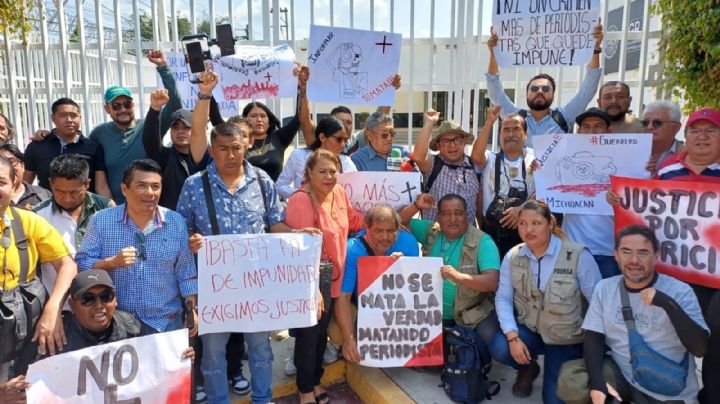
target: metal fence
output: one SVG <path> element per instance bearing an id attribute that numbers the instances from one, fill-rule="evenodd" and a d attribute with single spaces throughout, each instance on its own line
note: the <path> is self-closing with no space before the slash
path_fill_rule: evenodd
<path id="1" fill-rule="evenodd" d="M 399 32 L 404 35 L 400 71 L 404 83 L 396 100 L 395 111 L 413 114 L 434 104 L 450 118 L 475 131 L 482 125 L 486 101 L 484 96 L 487 55 L 486 43 L 490 29 L 487 16 L 492 2 L 485 0 L 122 0 L 28 0 L 36 5 L 31 15 L 33 29 L 26 46 L 16 40 L 3 40 L 0 46 L 0 107 L 17 128 L 19 145 L 24 145 L 28 134 L 38 129 L 51 127 L 49 106 L 58 97 L 71 97 L 81 105 L 85 132 L 107 119 L 102 106 L 102 92 L 112 84 L 126 85 L 136 95 L 138 114 L 144 114 L 148 105 L 148 93 L 156 88 L 154 68 L 142 54 L 150 49 L 180 50 L 180 36 L 206 30 L 213 37 L 216 23 L 231 22 L 239 44 L 265 45 L 290 44 L 301 62 L 306 60 L 309 26 L 314 24 Z M 601 14 L 606 29 L 605 50 L 612 50 L 612 61 L 607 51 L 605 64 L 612 63 L 617 68 L 608 78 L 626 80 L 632 89 L 634 110 L 638 111 L 649 98 L 662 98 L 652 90 L 661 73 L 657 70 L 659 23 L 648 12 L 649 0 L 604 0 Z M 556 104 L 573 94 L 584 76 L 584 67 L 548 69 L 559 83 Z M 524 81 L 540 69 L 503 69 L 502 75 L 505 87 L 517 102 L 525 97 Z M 268 100 L 279 115 L 294 109 L 293 100 Z M 313 111 L 327 113 L 328 106 L 314 103 Z M 413 120 L 408 119 L 408 142 L 412 142 Z"/>

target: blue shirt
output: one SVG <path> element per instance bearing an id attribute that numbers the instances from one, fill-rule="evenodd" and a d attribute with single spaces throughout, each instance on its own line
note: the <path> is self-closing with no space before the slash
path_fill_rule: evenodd
<path id="1" fill-rule="evenodd" d="M 514 315 L 514 309 L 513 296 L 515 291 L 512 284 L 510 255 L 509 251 L 504 258 L 501 267 L 498 287 L 495 299 L 496 311 L 502 332 L 506 334 L 511 331 L 518 331 L 517 324 Z M 536 285 L 540 291 L 544 291 L 553 271 L 558 254 L 562 251 L 562 240 L 552 234 L 548 247 L 541 258 L 537 258 L 524 243 L 517 255 L 529 257 L 530 267 L 533 278 L 538 280 Z M 595 285 L 602 279 L 596 262 L 588 250 L 584 248 L 577 263 L 576 275 L 580 289 L 587 301 L 591 300 Z"/>
<path id="2" fill-rule="evenodd" d="M 371 145 L 368 145 L 359 149 L 350 156 L 358 171 L 387 171 L 387 158 L 375 152 Z"/>
<path id="3" fill-rule="evenodd" d="M 355 293 L 357 289 L 357 264 L 358 258 L 370 255 L 363 243 L 358 239 L 366 233 L 363 229 L 356 238 L 348 239 L 346 264 L 341 287 L 341 293 Z M 385 254 L 386 257 L 395 252 L 401 252 L 405 256 L 419 256 L 419 246 L 417 241 L 407 230 L 400 230 L 396 240 L 391 246 Z"/>
<path id="4" fill-rule="evenodd" d="M 559 112 L 563 115 L 570 129 L 573 127 L 576 117 L 584 111 L 593 98 L 603 74 L 603 69 L 599 68 L 587 68 L 587 73 L 577 93 L 568 103 L 558 108 Z M 504 116 L 522 109 L 515 105 L 505 92 L 499 74 L 486 74 L 488 95 L 493 104 L 497 105 L 501 105 L 501 115 Z M 532 136 L 565 133 L 548 112 L 539 122 L 529 112 L 526 120 L 528 137 L 527 143 L 528 147 L 532 145 Z"/>
<path id="5" fill-rule="evenodd" d="M 235 193 L 231 194 L 218 174 L 215 161 L 211 163 L 207 168 L 220 234 L 254 234 L 265 233 L 265 226 L 269 227 L 283 220 L 283 213 L 274 184 L 268 174 L 244 161 L 244 176 Z M 188 229 L 192 229 L 203 235 L 213 235 L 202 183 L 202 172 L 198 172 L 187 179 L 183 186 L 177 205 L 177 210 L 186 220 Z M 260 181 L 262 181 L 266 194 L 266 198 L 263 202 Z M 256 176 L 259 171 L 260 177 Z"/>
<path id="6" fill-rule="evenodd" d="M 175 212 L 159 207 L 156 216 L 146 229 L 140 230 L 127 215 L 126 204 L 117 207 L 105 209 L 98 212 L 91 218 L 76 258 L 79 270 L 88 270 L 94 268 L 96 261 L 114 256 L 122 249 L 131 246 L 135 247 L 140 255 L 144 252 L 145 258 L 139 257 L 133 265 L 108 271 L 116 288 L 118 308 L 134 315 L 156 330 L 163 331 L 176 315 L 181 315 L 182 305 L 180 296 L 196 295 L 198 291 L 197 272 L 193 256 L 188 245 L 188 235 L 184 219 Z"/>

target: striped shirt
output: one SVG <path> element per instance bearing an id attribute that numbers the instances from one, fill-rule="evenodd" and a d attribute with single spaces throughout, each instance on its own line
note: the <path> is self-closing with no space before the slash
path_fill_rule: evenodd
<path id="1" fill-rule="evenodd" d="M 655 179 L 679 181 L 699 181 L 716 183 L 720 183 L 720 163 L 716 162 L 709 165 L 700 173 L 695 173 L 685 161 L 687 155 L 687 151 L 683 151 L 667 158 L 661 165 Z"/>

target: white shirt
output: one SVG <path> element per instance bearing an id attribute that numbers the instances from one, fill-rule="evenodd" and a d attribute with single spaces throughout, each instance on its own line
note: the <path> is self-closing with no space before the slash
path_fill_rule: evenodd
<path id="1" fill-rule="evenodd" d="M 58 212 L 57 209 L 53 209 L 54 203 L 50 203 L 44 208 L 36 212 L 40 216 L 44 218 L 60 233 L 71 256 L 75 258 L 76 250 L 74 243 L 77 228 L 77 224 L 73 218 L 64 210 Z M 51 263 L 41 263 L 41 279 L 49 293 L 51 293 L 57 276 L 56 272 Z M 71 310 L 66 300 L 62 310 Z"/>
<path id="2" fill-rule="evenodd" d="M 284 166 L 283 170 L 277 180 L 275 185 L 277 191 L 281 197 L 287 199 L 301 186 L 305 173 L 306 163 L 313 150 L 306 148 L 295 148 L 292 152 Z M 340 154 L 339 157 L 342 167 L 342 173 L 358 171 L 355 165 L 349 156 Z"/>
<path id="3" fill-rule="evenodd" d="M 522 158 L 517 158 L 514 162 L 506 158 L 501 167 L 500 187 L 499 196 L 506 197 L 509 191 L 511 182 L 513 187 L 524 190 L 522 174 Z M 495 179 L 495 160 L 498 153 L 487 151 L 486 154 L 487 161 L 483 171 L 483 215 L 485 213 L 495 197 L 494 181 Z M 526 172 L 525 184 L 527 187 L 527 195 L 529 196 L 535 193 L 535 185 L 533 176 L 530 172 L 530 167 L 535 157 L 532 149 L 526 148 L 524 157 Z M 510 171 L 517 171 L 511 173 Z"/>

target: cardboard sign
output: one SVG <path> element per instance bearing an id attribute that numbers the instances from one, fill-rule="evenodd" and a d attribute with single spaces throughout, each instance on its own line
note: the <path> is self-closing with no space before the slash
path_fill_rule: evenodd
<path id="1" fill-rule="evenodd" d="M 199 334 L 223 332 L 254 332 L 312 326 L 317 323 L 316 295 L 322 242 L 320 236 L 314 236 L 304 233 L 280 233 L 274 234 L 222 235 L 204 237 L 204 246 L 198 251 L 199 299 Z"/>
<path id="2" fill-rule="evenodd" d="M 366 212 L 376 204 L 387 204 L 397 209 L 413 203 L 418 195 L 422 192 L 421 183 L 421 175 L 416 172 L 351 172 L 338 175 L 337 183 L 343 187 L 354 208 L 360 211 Z"/>
<path id="3" fill-rule="evenodd" d="M 293 50 L 288 44 L 275 47 L 245 46 L 238 47 L 235 55 L 215 58 L 214 62 L 215 70 L 220 74 L 220 81 L 219 85 L 225 100 L 233 100 L 263 98 L 292 97 L 297 96 L 297 78 L 293 75 L 295 55 Z"/>
<path id="4" fill-rule="evenodd" d="M 566 213 L 602 215 L 613 215 L 612 208 L 606 201 L 605 194 L 610 188 L 610 176 L 619 175 L 637 178 L 646 178 L 650 175 L 645 168 L 650 156 L 652 141 L 652 134 L 559 134 L 550 136 L 534 136 L 535 151 L 539 168 L 533 172 L 536 186 L 537 198 L 545 201 L 554 213 Z"/>
<path id="5" fill-rule="evenodd" d="M 330 103 L 385 106 L 394 104 L 395 90 L 392 83 L 398 71 L 402 44 L 402 38 L 400 34 L 378 31 L 369 31 L 353 29 L 311 25 L 307 64 L 310 70 L 310 77 L 308 83 L 308 96 L 310 100 Z"/>
<path id="6" fill-rule="evenodd" d="M 157 403 L 190 403 L 191 371 L 191 360 L 181 359 L 183 351 L 188 347 L 188 333 L 186 328 L 180 330 L 124 340 L 52 356 L 30 365 L 26 379 L 33 385 L 27 392 L 28 403 Z"/>
<path id="7" fill-rule="evenodd" d="M 443 264 L 442 259 L 438 257 L 402 257 L 398 259 L 372 256 L 358 259 L 358 309 L 357 346 L 362 365 L 374 367 L 423 366 L 439 365 L 443 364 L 442 325 L 443 280 L 440 275 L 440 268 Z"/>
<path id="8" fill-rule="evenodd" d="M 614 208 L 616 232 L 631 224 L 644 224 L 653 229 L 660 243 L 659 260 L 656 269 L 660 272 L 670 275 L 680 280 L 713 288 L 720 288 L 720 254 L 720 220 L 720 184 L 683 181 L 645 180 L 629 178 L 612 177 L 612 189 L 620 197 L 622 202 Z"/>
<path id="9" fill-rule="evenodd" d="M 600 0 L 493 0 L 493 27 L 499 39 L 494 51 L 499 67 L 562 66 L 573 66 L 586 64 L 590 61 L 595 46 L 594 29 L 599 20 Z"/>

